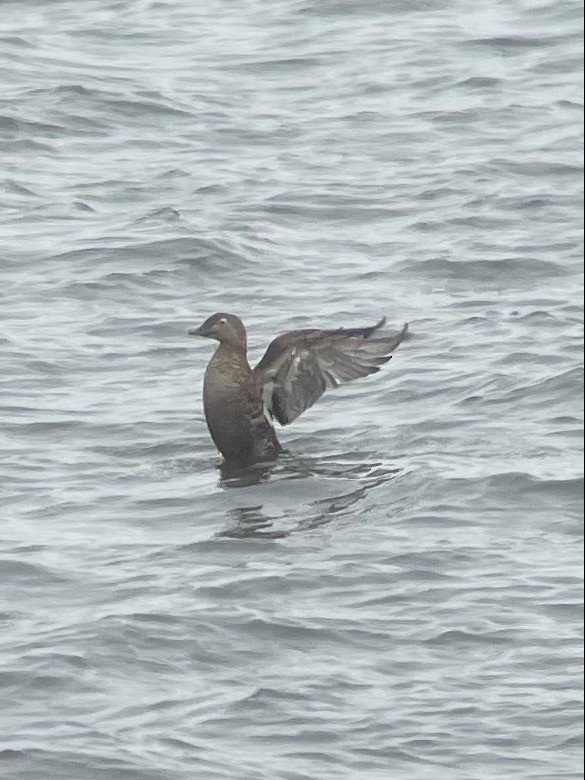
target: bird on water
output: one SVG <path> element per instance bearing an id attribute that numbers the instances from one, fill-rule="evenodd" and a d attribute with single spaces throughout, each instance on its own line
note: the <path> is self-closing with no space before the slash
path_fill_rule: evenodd
<path id="1" fill-rule="evenodd" d="M 212 439 L 227 464 L 241 466 L 273 462 L 284 451 L 278 440 L 272 420 L 287 426 L 319 399 L 328 388 L 378 372 L 408 333 L 406 324 L 397 335 L 383 332 L 385 318 L 370 327 L 327 329 L 304 329 L 285 332 L 274 339 L 258 364 L 253 369 L 247 359 L 247 334 L 243 323 L 236 315 L 216 312 L 198 328 L 188 331 L 188 335 L 210 338 L 220 343 L 205 371 L 203 395 L 205 417 Z"/>

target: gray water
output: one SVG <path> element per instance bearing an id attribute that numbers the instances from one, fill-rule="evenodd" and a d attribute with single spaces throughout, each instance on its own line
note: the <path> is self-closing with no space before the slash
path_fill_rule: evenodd
<path id="1" fill-rule="evenodd" d="M 581 9 L 576 0 L 239 0 L 152 2 L 148 0 L 5 0 L 0 5 L 0 703 L 0 777 L 10 780 L 566 780 L 580 776 L 581 434 Z M 269 474 L 223 477 L 203 420 L 200 392 L 210 347 L 184 335 L 217 309 L 243 316 L 256 360 L 275 333 L 292 327 L 366 325 L 386 314 L 392 327 L 409 320 L 412 334 L 381 374 L 332 392 L 279 436 L 289 452 Z"/>

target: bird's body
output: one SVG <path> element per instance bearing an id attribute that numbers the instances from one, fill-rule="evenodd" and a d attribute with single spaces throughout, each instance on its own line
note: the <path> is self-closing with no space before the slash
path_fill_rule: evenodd
<path id="1" fill-rule="evenodd" d="M 248 362 L 246 354 L 225 344 L 220 344 L 207 367 L 204 380 L 203 397 L 206 421 L 214 443 L 226 460 L 244 463 L 266 462 L 275 460 L 278 454 L 282 451 L 273 426 L 265 414 L 262 396 L 262 389 Z"/>
<path id="2" fill-rule="evenodd" d="M 227 463 L 242 465 L 271 462 L 283 451 L 272 423 L 274 418 L 282 425 L 287 425 L 308 408 L 330 387 L 379 371 L 381 365 L 387 362 L 406 334 L 406 325 L 399 334 L 382 334 L 380 330 L 385 321 L 366 328 L 327 330 L 308 329 L 286 332 L 272 341 L 260 363 L 254 369 L 248 363 L 246 331 L 241 321 L 234 315 L 219 313 L 207 319 L 201 327 L 188 333 L 215 339 L 220 343 L 205 372 L 203 396 L 206 421 L 213 441 Z"/>

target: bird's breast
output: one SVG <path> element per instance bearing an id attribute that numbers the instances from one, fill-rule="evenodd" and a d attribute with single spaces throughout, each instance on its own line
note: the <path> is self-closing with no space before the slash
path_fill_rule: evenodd
<path id="1" fill-rule="evenodd" d="M 258 415 L 264 416 L 261 393 L 251 372 L 218 371 L 211 364 L 205 374 L 203 396 L 206 421 L 212 437 L 218 448 L 227 458 L 241 457 L 245 453 L 251 451 L 260 432 L 258 428 Z"/>

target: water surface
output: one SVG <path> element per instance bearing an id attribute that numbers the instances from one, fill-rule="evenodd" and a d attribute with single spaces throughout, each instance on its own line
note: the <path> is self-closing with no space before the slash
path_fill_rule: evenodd
<path id="1" fill-rule="evenodd" d="M 13 780 L 547 780 L 579 777 L 582 495 L 581 134 L 581 8 L 574 0 L 383 2 L 379 0 L 257 0 L 211 3 L 96 0 L 4 1 L 0 9 L 0 361 L 0 697 L 0 775 Z M 289 452 L 269 474 L 222 475 L 204 424 L 199 393 L 210 347 L 184 335 L 215 310 L 234 311 L 248 324 L 253 360 L 277 332 L 293 327 L 366 325 L 386 314 L 393 326 L 409 320 L 413 334 L 382 373 L 328 395 L 280 436 Z"/>

